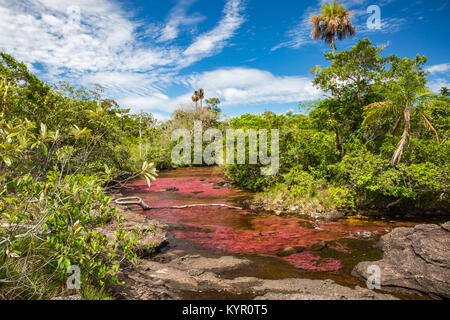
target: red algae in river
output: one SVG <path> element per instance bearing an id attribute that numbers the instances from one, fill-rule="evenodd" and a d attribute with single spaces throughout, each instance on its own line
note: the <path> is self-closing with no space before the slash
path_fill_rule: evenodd
<path id="1" fill-rule="evenodd" d="M 153 208 L 162 208 L 141 212 L 163 222 L 187 226 L 205 228 L 205 232 L 178 230 L 173 231 L 175 237 L 190 240 L 204 248 L 224 251 L 230 253 L 255 253 L 262 256 L 269 256 L 281 259 L 291 264 L 297 268 L 309 271 L 338 271 L 342 266 L 341 262 L 332 258 L 321 258 L 320 253 L 308 250 L 285 257 L 278 257 L 277 253 L 287 247 L 301 247 L 306 248 L 320 241 L 330 242 L 346 238 L 353 238 L 359 233 L 368 231 L 375 234 L 384 234 L 391 226 L 388 222 L 354 223 L 332 222 L 314 222 L 319 228 L 313 228 L 308 220 L 297 217 L 282 217 L 271 215 L 260 214 L 247 210 L 239 210 L 220 207 L 197 207 L 186 209 L 162 209 L 166 207 L 197 203 L 220 203 L 236 205 L 235 197 L 250 196 L 250 194 L 236 188 L 224 186 L 225 181 L 210 169 L 191 168 L 165 172 L 148 188 L 144 181 L 137 181 L 131 184 L 126 192 L 130 194 L 137 193 Z M 335 242 L 328 244 L 328 248 L 341 253 L 350 253 L 349 249 L 340 243 Z"/>

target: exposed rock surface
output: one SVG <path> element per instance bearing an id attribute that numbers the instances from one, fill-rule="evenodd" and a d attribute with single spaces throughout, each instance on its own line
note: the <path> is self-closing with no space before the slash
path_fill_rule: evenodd
<path id="1" fill-rule="evenodd" d="M 121 213 L 125 218 L 125 229 L 134 229 L 142 231 L 153 230 L 145 234 L 144 240 L 140 245 L 139 250 L 143 259 L 142 263 L 136 266 L 128 265 L 122 265 L 118 278 L 125 284 L 112 286 L 112 292 L 117 299 L 143 300 L 180 299 L 187 293 L 190 297 L 202 294 L 214 293 L 215 298 L 222 295 L 235 296 L 263 299 L 304 299 L 308 300 L 331 299 L 357 300 L 362 299 L 372 300 L 377 299 L 395 299 L 393 296 L 358 287 L 353 289 L 339 285 L 331 280 L 292 279 L 268 280 L 251 277 L 240 277 L 233 279 L 221 279 L 220 274 L 226 271 L 234 270 L 252 263 L 250 260 L 231 256 L 225 256 L 213 258 L 189 254 L 182 250 L 174 249 L 155 255 L 146 255 L 168 243 L 168 230 L 175 228 L 138 214 L 119 206 Z M 114 237 L 115 228 L 113 223 L 100 230 L 109 237 Z M 287 248 L 283 254 L 288 255 L 306 248 Z M 317 250 L 322 249 L 325 245 L 321 243 Z"/>
<path id="2" fill-rule="evenodd" d="M 371 276 L 367 272 L 367 268 L 371 265 L 376 265 L 380 267 L 381 273 L 381 285 L 383 290 L 405 290 L 418 292 L 428 294 L 433 297 L 450 298 L 450 221 L 440 226 L 433 224 L 426 224 L 418 225 L 413 228 L 397 228 L 380 238 L 383 251 L 383 258 L 375 262 L 361 262 L 353 269 L 352 274 L 364 280 Z"/>
<path id="3" fill-rule="evenodd" d="M 186 255 L 163 263 L 146 259 L 141 265 L 129 269 L 120 276 L 120 280 L 125 281 L 125 285 L 113 287 L 117 297 L 125 299 L 178 299 L 183 292 L 197 293 L 214 292 L 221 292 L 230 295 L 241 295 L 248 294 L 259 299 L 289 299 L 356 300 L 376 300 L 395 299 L 394 297 L 367 289 L 358 287 L 354 289 L 342 286 L 330 280 L 289 279 L 273 280 L 267 280 L 250 277 L 240 277 L 233 279 L 221 279 L 219 274 L 224 271 L 231 270 L 252 263 L 248 260 L 236 258 L 231 256 L 225 256 L 218 258 L 209 258 L 197 255 Z"/>

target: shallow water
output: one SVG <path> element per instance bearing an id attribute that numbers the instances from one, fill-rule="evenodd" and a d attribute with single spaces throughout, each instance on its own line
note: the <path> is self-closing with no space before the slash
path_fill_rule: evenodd
<path id="1" fill-rule="evenodd" d="M 155 210 L 143 211 L 136 208 L 136 212 L 147 215 L 172 226 L 173 238 L 169 247 L 181 249 L 189 253 L 209 256 L 234 255 L 248 258 L 255 263 L 237 270 L 225 272 L 220 275 L 225 278 L 234 278 L 240 276 L 251 276 L 268 279 L 292 278 L 331 279 L 345 286 L 366 285 L 350 275 L 351 270 L 359 261 L 373 261 L 381 258 L 381 250 L 374 247 L 380 236 L 399 226 L 411 227 L 420 222 L 358 219 L 344 219 L 334 222 L 318 221 L 308 218 L 295 216 L 289 217 L 279 217 L 267 213 L 210 206 L 179 209 L 168 209 L 166 207 L 192 204 L 218 203 L 241 207 L 243 201 L 251 198 L 252 193 L 227 185 L 217 168 L 204 167 L 200 168 L 184 168 L 162 172 L 149 189 L 144 181 L 135 181 L 123 191 L 128 195 L 139 195 Z M 280 251 L 288 247 L 293 247 L 298 251 L 291 255 L 284 257 L 278 255 Z"/>

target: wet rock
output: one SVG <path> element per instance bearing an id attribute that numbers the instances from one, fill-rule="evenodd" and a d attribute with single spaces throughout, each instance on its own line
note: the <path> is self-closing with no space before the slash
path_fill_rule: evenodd
<path id="1" fill-rule="evenodd" d="M 146 265 L 121 270 L 118 276 L 119 280 L 125 283 L 122 285 L 114 285 L 110 287 L 111 290 L 116 299 L 133 300 L 170 300 L 179 299 L 178 295 L 174 293 L 174 291 L 170 289 L 162 279 L 154 278 L 150 276 L 150 270 L 160 266 L 144 266 Z"/>
<path id="2" fill-rule="evenodd" d="M 259 300 L 395 300 L 396 298 L 390 295 L 378 293 L 365 288 L 361 288 L 357 286 L 353 289 L 336 284 L 333 280 L 288 279 L 283 279 L 281 280 L 265 280 L 259 285 L 252 288 L 254 290 L 258 293 L 262 293 L 262 295 L 254 299 Z"/>
<path id="3" fill-rule="evenodd" d="M 381 238 L 383 253 L 383 258 L 375 262 L 360 262 L 353 270 L 351 274 L 364 280 L 371 276 L 367 272 L 369 265 L 377 265 L 381 270 L 381 283 L 382 289 L 400 290 L 413 291 L 427 294 L 443 298 L 450 298 L 450 233 L 449 229 L 450 223 L 448 222 L 441 226 L 433 224 L 428 224 L 418 225 L 413 228 L 397 228 L 385 235 Z"/>
<path id="4" fill-rule="evenodd" d="M 140 265 L 131 268 L 119 275 L 119 281 L 125 281 L 125 285 L 114 287 L 115 296 L 125 299 L 179 299 L 177 292 L 221 292 L 225 292 L 239 295 L 251 292 L 259 299 L 384 299 L 395 299 L 391 296 L 377 293 L 370 290 L 357 287 L 354 289 L 341 286 L 330 280 L 289 279 L 273 280 L 266 280 L 253 277 L 240 277 L 233 279 L 221 279 L 217 273 L 250 263 L 248 260 L 229 256 L 218 258 L 208 258 L 197 255 L 186 255 L 163 264 L 155 261 L 146 260 Z"/>
<path id="5" fill-rule="evenodd" d="M 197 270 L 217 272 L 222 272 L 236 269 L 243 266 L 251 263 L 251 261 L 246 259 L 239 259 L 232 256 L 225 256 L 218 258 L 208 258 L 197 255 L 187 255 L 171 261 L 168 265 L 173 266 L 179 269 L 184 270 L 191 270 L 195 269 Z"/>
<path id="6" fill-rule="evenodd" d="M 122 222 L 123 230 L 128 231 L 129 233 L 134 235 L 139 234 L 139 240 L 134 250 L 141 257 L 145 257 L 160 252 L 163 248 L 167 246 L 169 242 L 168 237 L 169 226 L 147 216 L 137 214 L 129 210 L 126 210 L 126 206 L 116 205 L 120 212 L 120 215 L 124 217 L 124 221 Z M 116 219 L 108 224 L 102 225 L 94 230 L 107 236 L 110 242 L 114 242 L 118 223 Z M 116 195 L 118 198 L 120 195 Z"/>

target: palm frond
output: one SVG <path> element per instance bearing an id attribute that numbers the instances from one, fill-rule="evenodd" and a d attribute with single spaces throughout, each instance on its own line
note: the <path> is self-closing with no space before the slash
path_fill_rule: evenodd
<path id="1" fill-rule="evenodd" d="M 392 133 L 394 136 L 398 135 L 401 127 L 401 125 L 403 122 L 403 115 L 400 115 L 397 120 L 394 126 Z"/>
<path id="2" fill-rule="evenodd" d="M 397 104 L 391 101 L 385 101 L 383 102 L 377 102 L 367 105 L 364 109 L 366 115 L 363 121 L 362 125 L 365 126 L 370 124 L 380 119 L 388 117 L 396 116 L 400 113 Z"/>
<path id="3" fill-rule="evenodd" d="M 439 145 L 441 143 L 439 135 L 436 129 L 433 125 L 425 115 L 426 114 L 420 113 L 421 117 L 423 118 L 425 127 L 429 130 L 433 131 L 436 137 L 436 139 Z"/>

